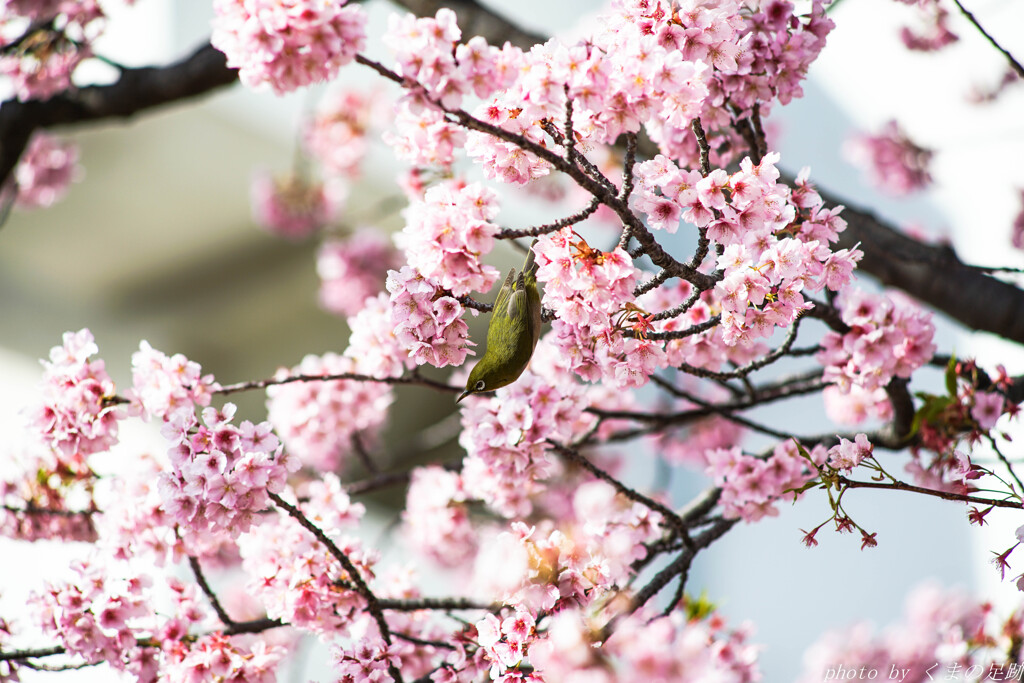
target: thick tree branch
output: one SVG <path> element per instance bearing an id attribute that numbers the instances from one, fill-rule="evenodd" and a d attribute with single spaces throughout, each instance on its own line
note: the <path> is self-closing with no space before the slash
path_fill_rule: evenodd
<path id="1" fill-rule="evenodd" d="M 505 42 L 527 49 L 536 44 L 545 42 L 549 37 L 525 30 L 474 0 L 393 0 L 396 4 L 421 17 L 434 16 L 439 9 L 446 7 L 452 9 L 457 15 L 463 42 L 474 36 L 482 36 L 492 45 L 500 46 Z"/>
<path id="2" fill-rule="evenodd" d="M 35 130 L 59 126 L 94 122 L 109 119 L 124 119 L 154 108 L 204 94 L 237 81 L 237 70 L 227 68 L 224 54 L 206 43 L 185 59 L 167 66 L 124 69 L 114 84 L 70 90 L 45 101 L 26 101 L 9 100 L 0 104 L 0 186 L 7 180 Z"/>
<path id="3" fill-rule="evenodd" d="M 840 236 L 839 247 L 850 248 L 858 244 L 864 255 L 858 269 L 871 275 L 885 285 L 898 288 L 972 329 L 990 332 L 1006 339 L 1024 344 L 1024 291 L 962 262 L 949 246 L 925 244 L 903 234 L 866 209 L 850 207 L 845 201 L 818 188 L 826 203 L 847 205 L 842 215 L 849 225 Z"/>

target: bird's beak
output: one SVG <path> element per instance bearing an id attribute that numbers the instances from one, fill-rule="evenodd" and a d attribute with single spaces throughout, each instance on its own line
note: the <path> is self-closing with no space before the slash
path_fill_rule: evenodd
<path id="1" fill-rule="evenodd" d="M 472 392 L 468 390 L 466 390 L 459 395 L 455 402 L 457 404 L 467 396 L 471 394 Z"/>

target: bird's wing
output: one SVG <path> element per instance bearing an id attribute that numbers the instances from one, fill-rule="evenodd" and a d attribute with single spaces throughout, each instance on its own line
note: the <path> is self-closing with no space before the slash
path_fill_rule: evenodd
<path id="1" fill-rule="evenodd" d="M 499 312 L 507 308 L 509 304 L 509 299 L 511 295 L 515 278 L 515 269 L 511 268 L 504 282 L 497 295 L 492 310 L 496 316 Z"/>
<path id="2" fill-rule="evenodd" d="M 524 273 L 520 273 L 517 278 L 511 295 L 509 298 L 507 306 L 507 313 L 510 320 L 515 324 L 526 325 L 530 324 L 530 320 L 529 299 L 525 284 Z"/>

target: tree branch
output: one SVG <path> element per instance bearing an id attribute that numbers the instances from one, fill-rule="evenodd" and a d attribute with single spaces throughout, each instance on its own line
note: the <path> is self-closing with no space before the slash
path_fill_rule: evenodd
<path id="1" fill-rule="evenodd" d="M 0 186 L 7 180 L 35 130 L 60 126 L 94 122 L 109 119 L 126 119 L 154 108 L 202 95 L 237 81 L 237 70 L 227 68 L 225 55 L 206 43 L 185 59 L 167 66 L 124 69 L 114 84 L 70 90 L 44 101 L 27 101 L 9 100 L 0 104 Z"/>
<path id="2" fill-rule="evenodd" d="M 925 244 L 903 234 L 868 210 L 850 206 L 840 198 L 818 188 L 823 200 L 832 205 L 843 204 L 847 207 L 841 215 L 849 225 L 840 235 L 839 248 L 851 248 L 859 244 L 864 256 L 857 270 L 869 273 L 885 285 L 898 288 L 972 329 L 990 332 L 1009 340 L 1024 344 L 1024 291 L 962 262 L 949 246 Z"/>

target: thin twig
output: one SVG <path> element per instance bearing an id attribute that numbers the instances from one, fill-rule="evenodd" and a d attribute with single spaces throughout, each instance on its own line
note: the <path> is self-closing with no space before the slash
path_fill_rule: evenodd
<path id="1" fill-rule="evenodd" d="M 1000 45 L 981 25 L 972 13 L 965 8 L 959 0 L 954 0 L 954 2 L 963 14 L 988 41 L 994 47 L 1005 56 L 1013 69 L 1019 77 L 1024 78 L 1024 67 L 1020 62 L 1015 59 L 1011 53 Z"/>
<path id="2" fill-rule="evenodd" d="M 519 229 L 507 229 L 501 230 L 495 234 L 495 239 L 514 239 L 526 237 L 535 237 L 557 231 L 563 228 L 580 223 L 594 213 L 601 205 L 600 199 L 594 197 L 585 208 L 569 216 L 550 223 L 531 228 Z"/>
<path id="3" fill-rule="evenodd" d="M 1017 474 L 1008 458 L 1003 453 L 996 443 L 995 439 L 990 434 L 987 439 L 989 442 L 991 447 L 1016 483 L 1018 487 L 1018 494 L 1024 495 L 1024 484 Z"/>
<path id="4" fill-rule="evenodd" d="M 608 483 L 626 498 L 638 502 L 652 510 L 661 514 L 669 526 L 673 527 L 679 536 L 686 542 L 689 537 L 686 524 L 675 512 L 666 506 L 626 486 L 620 481 L 597 466 L 577 450 L 559 443 L 551 439 L 546 439 L 547 443 L 569 461 L 582 467 L 598 478 Z"/>
<path id="5" fill-rule="evenodd" d="M 684 363 L 680 364 L 679 369 L 689 374 L 704 378 L 723 380 L 742 378 L 757 370 L 762 368 L 776 361 L 786 354 L 795 341 L 802 318 L 797 317 L 790 329 L 782 345 L 773 351 L 760 358 L 754 360 L 747 364 L 729 372 L 716 372 Z"/>
<path id="6" fill-rule="evenodd" d="M 984 506 L 991 506 L 1015 509 L 1023 509 L 1024 505 L 1019 501 L 980 498 L 975 496 L 925 488 L 912 485 L 900 481 L 886 482 L 870 482 L 851 480 L 842 476 L 838 476 L 836 481 L 846 488 L 862 488 L 892 490 L 907 491 L 940 498 L 945 500 L 956 501 Z"/>
<path id="7" fill-rule="evenodd" d="M 312 522 L 296 507 L 281 498 L 278 494 L 268 493 L 271 500 L 277 505 L 283 509 L 297 522 L 311 533 L 341 565 L 348 575 L 356 590 L 367 603 L 367 610 L 376 623 L 382 638 L 389 646 L 392 642 L 391 633 L 378 599 L 365 582 L 358 569 L 346 554 L 316 525 Z M 398 683 L 402 682 L 401 673 L 394 664 L 389 664 L 388 669 L 393 679 Z"/>
<path id="8" fill-rule="evenodd" d="M 227 613 L 209 584 L 201 568 L 198 558 L 189 554 L 188 561 L 191 569 L 196 580 L 202 591 L 210 602 L 220 621 L 227 627 L 232 627 L 237 624 Z"/>
<path id="9" fill-rule="evenodd" d="M 345 373 L 321 375 L 307 375 L 301 374 L 235 383 L 221 386 L 213 391 L 214 394 L 225 395 L 244 391 L 265 389 L 270 386 L 280 385 L 297 382 L 327 382 L 344 380 L 393 384 L 421 385 L 453 393 L 461 392 L 462 388 L 449 385 L 445 383 L 427 378 L 415 373 L 400 377 L 387 377 L 383 378 L 353 373 Z"/>

